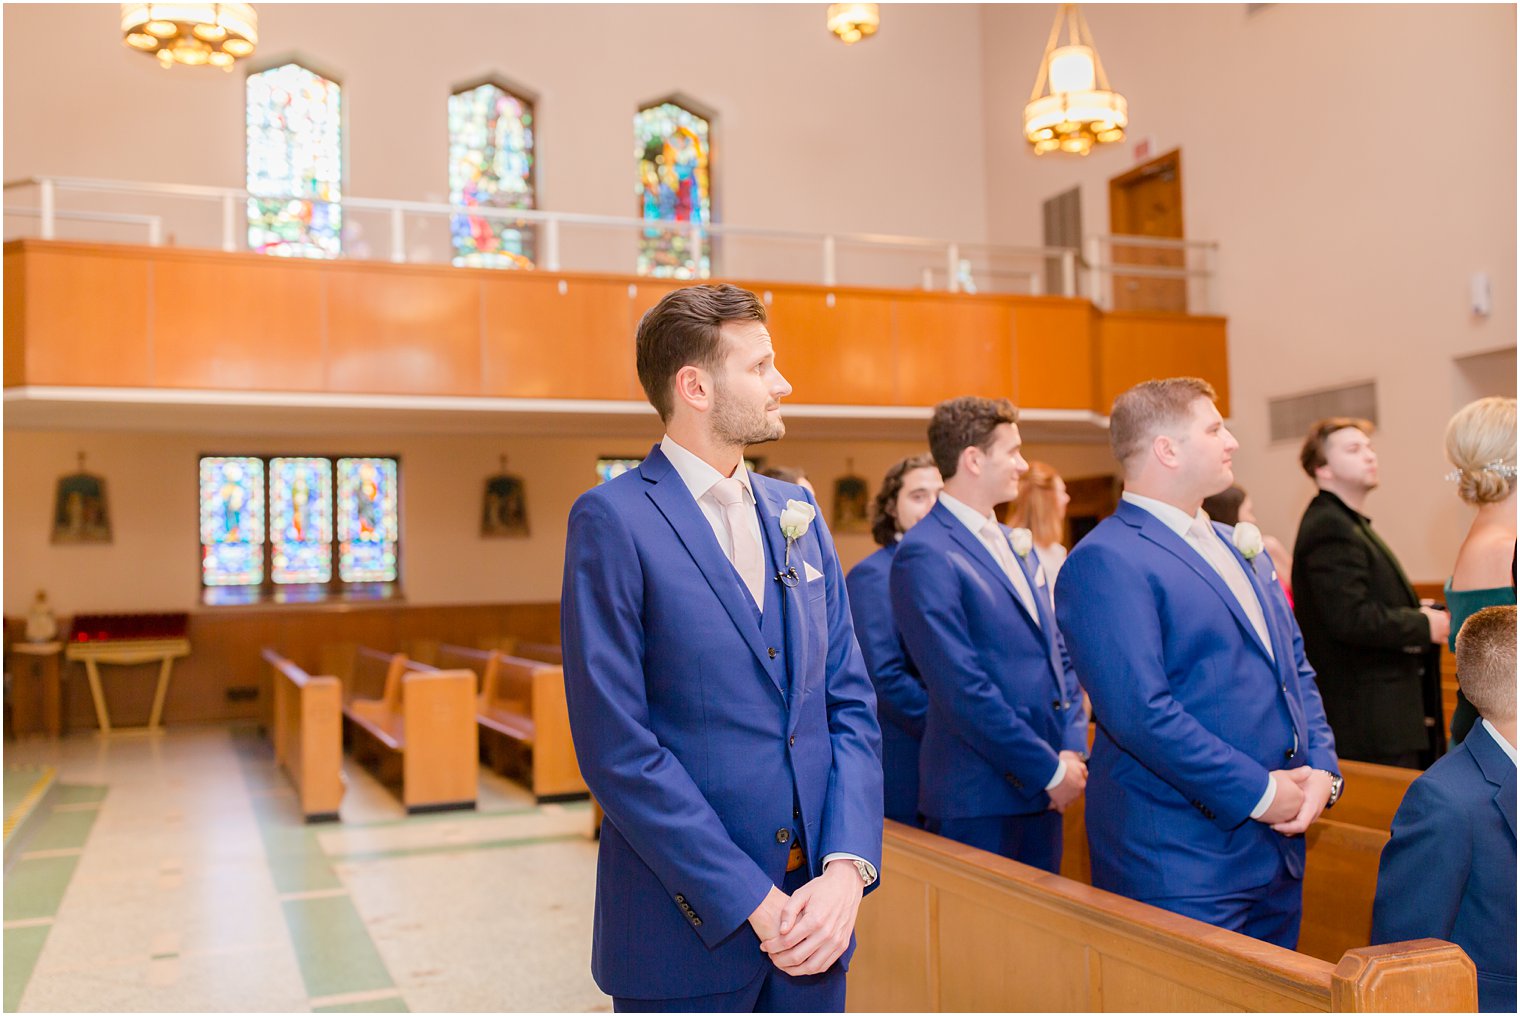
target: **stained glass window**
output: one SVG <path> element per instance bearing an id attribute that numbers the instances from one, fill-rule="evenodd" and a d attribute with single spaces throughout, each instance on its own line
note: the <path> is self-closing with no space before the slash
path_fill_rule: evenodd
<path id="1" fill-rule="evenodd" d="M 533 104 L 496 84 L 487 82 L 451 95 L 448 103 L 450 203 L 456 206 L 491 208 L 535 208 Z M 467 214 L 450 216 L 455 266 L 507 268 L 534 268 L 534 230 L 516 226 L 504 219 Z"/>
<path id="2" fill-rule="evenodd" d="M 710 235 L 706 228 L 711 222 L 711 190 L 709 174 L 710 126 L 707 119 L 669 101 L 639 111 L 634 119 L 639 178 L 640 212 L 645 222 L 659 222 L 661 227 L 642 230 L 637 269 L 640 275 L 686 279 L 709 277 L 711 266 Z"/>
<path id="3" fill-rule="evenodd" d="M 604 483 L 640 465 L 642 459 L 628 458 L 599 458 L 596 465 L 598 480 L 598 484 Z"/>
<path id="4" fill-rule="evenodd" d="M 396 479 L 396 460 L 387 458 L 343 458 L 338 460 L 338 511 L 339 575 L 343 582 L 388 582 L 396 579 L 398 521 Z"/>
<path id="5" fill-rule="evenodd" d="M 271 578 L 277 584 L 328 583 L 332 572 L 332 506 L 331 461 L 325 458 L 275 458 L 270 461 L 270 514 Z"/>
<path id="6" fill-rule="evenodd" d="M 341 111 L 341 92 L 339 84 L 292 62 L 248 77 L 246 89 L 247 109 L 246 188 L 250 195 L 247 206 L 249 247 L 255 251 L 285 256 L 336 257 L 341 253 Z"/>
<path id="7" fill-rule="evenodd" d="M 203 583 L 208 586 L 230 586 L 259 585 L 263 579 L 264 555 L 264 468 L 261 459 L 248 457 L 207 457 L 200 460 L 200 531 Z"/>

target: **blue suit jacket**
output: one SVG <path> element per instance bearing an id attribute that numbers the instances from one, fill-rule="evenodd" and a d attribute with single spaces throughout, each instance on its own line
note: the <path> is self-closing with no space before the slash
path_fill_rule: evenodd
<path id="1" fill-rule="evenodd" d="M 1516 767 L 1486 730 L 1476 726 L 1461 744 L 1413 782 L 1393 819 L 1391 840 L 1384 848 L 1380 862 L 1371 941 L 1373 945 L 1426 937 L 1448 940 L 1462 947 L 1477 966 L 1480 1011 L 1516 1011 Z"/>
<path id="2" fill-rule="evenodd" d="M 897 546 L 895 542 L 874 552 L 852 568 L 846 579 L 855 630 L 877 696 L 878 716 L 881 723 L 886 817 L 915 825 L 918 806 L 920 746 L 929 702 L 923 680 L 910 657 L 893 621 L 889 587 L 889 571 Z"/>
<path id="3" fill-rule="evenodd" d="M 1044 788 L 1057 767 L 1059 750 L 1086 750 L 1086 722 L 1079 689 L 1042 585 L 1037 585 L 1035 554 L 1018 559 L 1034 595 L 1041 623 L 1037 626 L 1024 607 L 1012 583 L 984 544 L 940 503 L 903 537 L 890 568 L 890 588 L 894 621 L 927 686 L 929 704 L 920 764 L 920 811 L 936 819 L 1039 814 L 1050 807 Z"/>
<path id="4" fill-rule="evenodd" d="M 782 884 L 790 845 L 781 830 L 803 831 L 810 870 L 816 875 L 822 857 L 837 850 L 862 856 L 879 868 L 882 833 L 882 787 L 874 696 L 854 637 L 840 567 L 826 527 L 819 518 L 790 551 L 796 586 L 767 581 L 769 615 L 778 637 L 765 640 L 755 606 L 679 474 L 657 446 L 639 467 L 579 497 L 570 514 L 562 602 L 562 639 L 567 696 L 577 756 L 588 786 L 607 814 L 600 845 L 592 964 L 595 981 L 608 994 L 636 998 L 677 998 L 736 990 L 769 964 L 746 920 L 772 887 Z M 800 487 L 752 475 L 770 567 L 779 569 L 786 552 L 778 520 L 788 498 L 812 500 Z"/>
<path id="5" fill-rule="evenodd" d="M 1282 868 L 1301 879 L 1305 850 L 1302 837 L 1285 837 L 1249 817 L 1266 788 L 1269 771 L 1307 765 L 1338 774 L 1333 739 L 1296 624 L 1265 553 L 1245 568 L 1266 616 L 1275 663 L 1226 583 L 1187 542 L 1142 508 L 1123 502 L 1071 552 L 1056 587 L 1056 612 L 1079 677 L 1090 696 L 1098 727 L 1088 773 L 1086 816 L 1095 886 L 1140 899 L 1217 895 L 1265 886 Z M 1229 547 L 1231 528 L 1215 524 Z"/>

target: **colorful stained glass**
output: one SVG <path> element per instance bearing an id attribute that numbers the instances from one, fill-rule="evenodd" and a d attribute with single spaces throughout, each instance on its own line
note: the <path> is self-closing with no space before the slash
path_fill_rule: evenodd
<path id="1" fill-rule="evenodd" d="M 331 460 L 324 458 L 275 458 L 270 461 L 270 510 L 271 578 L 276 584 L 323 583 L 330 581 L 332 565 L 332 497 Z"/>
<path id="2" fill-rule="evenodd" d="M 264 473 L 262 460 L 250 457 L 208 457 L 200 459 L 200 531 L 204 586 L 259 585 L 263 578 L 264 508 Z"/>
<path id="3" fill-rule="evenodd" d="M 661 226 L 642 230 L 637 268 L 640 275 L 686 279 L 707 278 L 711 271 L 710 235 L 706 228 L 711 222 L 711 191 L 709 175 L 710 135 L 708 120 L 669 101 L 637 112 L 634 120 L 641 215 L 646 222 L 658 222 Z"/>
<path id="4" fill-rule="evenodd" d="M 640 465 L 642 459 L 622 458 L 599 458 L 596 465 L 598 480 L 598 484 L 604 483 Z"/>
<path id="5" fill-rule="evenodd" d="M 338 512 L 339 574 L 342 582 L 391 582 L 397 578 L 398 501 L 396 460 L 387 458 L 340 458 L 338 462 Z"/>
<path id="6" fill-rule="evenodd" d="M 486 83 L 450 96 L 448 106 L 450 141 L 449 157 L 450 203 L 456 206 L 517 209 L 535 208 L 534 173 L 534 117 L 532 104 L 495 84 Z M 472 215 L 452 215 L 453 265 L 500 268 L 534 268 L 534 237 L 532 227 L 518 227 L 503 219 Z"/>
<path id="7" fill-rule="evenodd" d="M 336 257 L 341 253 L 341 190 L 342 174 L 340 85 L 293 63 L 248 76 L 246 89 L 247 119 L 246 188 L 250 195 L 247 205 L 249 247 L 255 251 L 283 256 Z"/>

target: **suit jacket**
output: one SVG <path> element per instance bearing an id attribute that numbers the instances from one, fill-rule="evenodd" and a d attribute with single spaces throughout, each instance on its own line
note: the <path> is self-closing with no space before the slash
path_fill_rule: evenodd
<path id="1" fill-rule="evenodd" d="M 874 552 L 851 569 L 846 580 L 855 630 L 877 697 L 878 717 L 881 724 L 886 817 L 915 825 L 918 806 L 920 745 L 929 703 L 924 683 L 897 630 L 892 615 L 888 573 L 897 547 L 895 542 Z"/>
<path id="2" fill-rule="evenodd" d="M 1034 554 L 1017 559 L 1027 578 L 1041 619 L 1038 627 L 1025 608 L 1012 583 L 983 542 L 940 503 L 904 536 L 894 557 L 889 580 L 894 621 L 927 686 L 929 704 L 920 763 L 920 812 L 937 819 L 1038 814 L 1048 810 L 1050 800 L 1044 788 L 1056 769 L 1060 750 L 1086 751 L 1086 721 L 1081 694 L 1049 606 L 1045 585 L 1038 584 Z"/>
<path id="3" fill-rule="evenodd" d="M 1357 758 L 1427 750 L 1430 746 L 1422 684 L 1426 648 L 1430 645 L 1429 623 L 1419 610 L 1418 598 L 1392 553 L 1372 531 L 1368 521 L 1333 494 L 1322 490 L 1308 505 L 1298 530 L 1293 561 L 1294 609 L 1302 631 L 1308 659 L 1317 672 L 1327 714 L 1342 757 Z"/>
<path id="4" fill-rule="evenodd" d="M 769 580 L 762 617 L 678 472 L 657 446 L 640 466 L 580 496 L 570 514 L 562 603 L 562 638 L 567 697 L 577 755 L 588 786 L 607 814 L 600 842 L 592 964 L 595 981 L 608 994 L 636 998 L 677 998 L 736 990 L 769 964 L 746 920 L 771 889 L 782 884 L 793 834 L 802 833 L 812 875 L 829 852 L 855 853 L 880 868 L 882 788 L 875 698 L 854 638 L 841 569 L 821 517 L 790 548 L 795 586 Z M 751 474 L 770 568 L 781 570 L 787 554 L 778 519 L 788 499 L 813 500 L 801 487 Z"/>
<path id="5" fill-rule="evenodd" d="M 1462 743 L 1412 783 L 1392 821 L 1392 838 L 1381 855 L 1373 916 L 1372 945 L 1428 937 L 1450 941 L 1462 947 L 1477 967 L 1480 1011 L 1516 1011 L 1516 767 L 1486 730 L 1477 725 Z"/>
<path id="6" fill-rule="evenodd" d="M 1249 817 L 1266 789 L 1269 771 L 1306 765 L 1337 773 L 1335 746 L 1291 612 L 1265 552 L 1251 566 L 1232 548 L 1230 527 L 1214 525 L 1243 567 L 1262 606 L 1273 657 L 1222 578 L 1194 548 L 1149 512 L 1126 501 L 1072 550 L 1056 587 L 1056 612 L 1079 677 L 1091 698 L 1098 726 L 1089 772 L 1086 812 L 1094 885 L 1133 898 L 1154 899 L 1222 894 L 1264 886 L 1283 870 L 1302 878 L 1305 849 L 1302 837 L 1285 837 Z"/>

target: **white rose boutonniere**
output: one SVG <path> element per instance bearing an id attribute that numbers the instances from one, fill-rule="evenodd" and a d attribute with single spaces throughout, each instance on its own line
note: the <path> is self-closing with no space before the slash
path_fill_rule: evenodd
<path id="1" fill-rule="evenodd" d="M 1262 533 L 1256 525 L 1246 522 L 1240 522 L 1234 527 L 1232 536 L 1233 544 L 1248 561 L 1252 560 L 1262 552 L 1264 548 Z"/>
<path id="2" fill-rule="evenodd" d="M 1010 542 L 1015 552 L 1022 558 L 1027 557 L 1033 546 L 1033 539 L 1031 530 L 1024 528 L 1014 528 L 1009 535 Z"/>
<path id="3" fill-rule="evenodd" d="M 793 544 L 807 533 L 816 515 L 816 509 L 809 503 L 789 498 L 779 520 L 779 527 L 786 541 L 783 570 L 774 577 L 788 587 L 795 587 L 799 581 L 795 568 L 790 565 L 790 554 Z"/>

